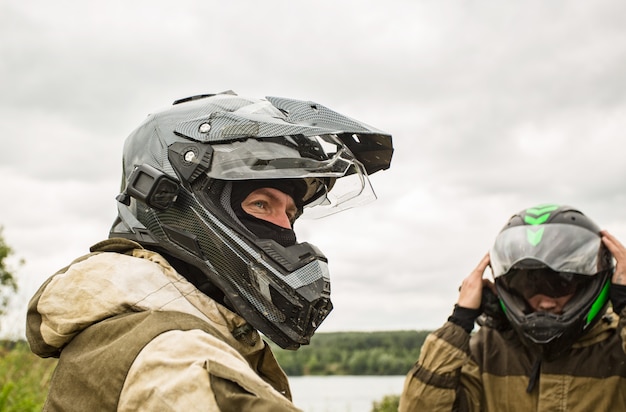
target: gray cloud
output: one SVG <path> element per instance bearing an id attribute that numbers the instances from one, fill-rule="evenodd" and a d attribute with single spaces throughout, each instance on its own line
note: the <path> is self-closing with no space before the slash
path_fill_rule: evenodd
<path id="1" fill-rule="evenodd" d="M 540 202 L 572 203 L 626 240 L 626 217 L 622 212 L 625 165 L 623 161 L 626 99 L 626 33 L 622 21 L 626 5 L 618 0 L 499 3 L 480 1 L 303 2 L 265 1 L 220 2 L 185 0 L 176 3 L 139 1 L 56 2 L 7 0 L 0 7 L 0 76 L 2 80 L 0 138 L 0 172 L 5 190 L 0 205 L 0 224 L 5 226 L 5 238 L 28 263 L 19 272 L 21 289 L 10 316 L 2 321 L 0 333 L 21 333 L 26 301 L 43 280 L 106 236 L 115 213 L 123 140 L 150 112 L 188 95 L 233 89 L 241 94 L 257 97 L 271 95 L 313 100 L 393 134 L 396 151 L 391 169 L 371 176 L 379 201 L 320 221 L 298 222 L 298 238 L 317 244 L 331 259 L 335 311 L 320 330 L 424 329 L 438 327 L 451 311 L 458 285 L 489 248 L 498 231 L 513 212 Z"/>

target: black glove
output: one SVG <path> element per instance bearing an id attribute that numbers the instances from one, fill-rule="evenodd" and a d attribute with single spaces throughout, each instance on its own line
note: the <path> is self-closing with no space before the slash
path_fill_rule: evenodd
<path id="1" fill-rule="evenodd" d="M 483 313 L 478 317 L 477 322 L 479 325 L 493 328 L 500 331 L 506 330 L 510 328 L 510 324 L 502 308 L 498 297 L 489 287 L 485 286 L 482 291 L 481 312 Z"/>
<path id="2" fill-rule="evenodd" d="M 452 315 L 447 320 L 451 322 L 460 326 L 469 333 L 473 330 L 475 322 L 477 318 L 481 313 L 481 309 L 471 309 L 462 307 L 455 305 Z"/>
<path id="3" fill-rule="evenodd" d="M 614 312 L 619 315 L 626 306 L 626 285 L 615 284 L 613 282 L 610 287 L 610 293 L 609 291 L 610 300 L 612 304 Z"/>

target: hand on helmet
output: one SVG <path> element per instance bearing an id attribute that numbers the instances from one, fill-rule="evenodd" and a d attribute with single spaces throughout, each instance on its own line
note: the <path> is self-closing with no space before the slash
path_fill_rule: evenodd
<path id="1" fill-rule="evenodd" d="M 626 247 L 615 237 L 605 230 L 600 232 L 602 236 L 602 240 L 604 244 L 609 250 L 616 260 L 616 267 L 612 279 L 612 283 L 620 285 L 626 285 Z"/>
<path id="2" fill-rule="evenodd" d="M 476 268 L 464 279 L 460 288 L 460 293 L 457 302 L 458 306 L 470 309 L 479 309 L 481 305 L 483 287 L 487 286 L 494 290 L 494 284 L 488 279 L 483 278 L 484 271 L 490 265 L 490 257 L 488 252 L 482 259 Z"/>

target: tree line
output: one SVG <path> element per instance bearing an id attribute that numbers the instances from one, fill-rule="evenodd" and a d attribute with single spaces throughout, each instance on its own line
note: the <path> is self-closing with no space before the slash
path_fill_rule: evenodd
<path id="1" fill-rule="evenodd" d="M 379 331 L 375 332 L 344 332 L 318 333 L 313 336 L 310 345 L 303 346 L 296 351 L 284 350 L 271 343 L 275 355 L 279 363 L 289 376 L 316 375 L 402 375 L 406 374 L 417 360 L 423 343 L 430 331 Z"/>

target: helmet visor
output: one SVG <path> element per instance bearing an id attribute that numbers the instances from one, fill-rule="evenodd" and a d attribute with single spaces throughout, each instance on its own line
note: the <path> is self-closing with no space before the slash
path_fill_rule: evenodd
<path id="1" fill-rule="evenodd" d="M 574 274 L 565 272 L 555 272 L 549 269 L 546 268 L 542 269 L 525 269 L 513 270 L 506 275 L 499 278 L 502 286 L 510 292 L 519 294 L 527 300 L 536 295 L 540 294 L 554 298 L 558 298 L 574 294 L 578 291 L 586 287 L 594 278 L 590 276 Z"/>
<path id="2" fill-rule="evenodd" d="M 355 158 L 338 139 L 336 135 L 310 136 L 299 135 L 263 138 L 249 138 L 245 140 L 213 145 L 214 152 L 208 176 L 217 179 L 230 180 L 284 178 L 321 177 L 341 177 L 347 174 Z"/>
<path id="3" fill-rule="evenodd" d="M 306 198 L 302 199 L 305 206 L 304 217 L 318 218 L 369 202 L 376 198 L 364 167 L 335 135 L 307 136 L 297 135 L 254 139 L 250 138 L 244 141 L 236 141 L 220 144 L 214 144 L 210 170 L 206 174 L 213 179 L 229 180 L 282 179 L 304 179 L 310 187 Z"/>
<path id="4" fill-rule="evenodd" d="M 512 269 L 531 269 L 546 266 L 556 272 L 564 272 L 585 275 L 594 275 L 600 271 L 608 268 L 611 260 L 605 259 L 607 251 L 603 247 L 599 234 L 578 226 L 563 224 L 550 224 L 537 226 L 515 226 L 502 231 L 498 236 L 490 253 L 491 265 L 495 279 L 507 273 Z"/>

